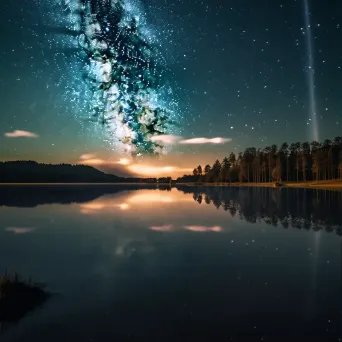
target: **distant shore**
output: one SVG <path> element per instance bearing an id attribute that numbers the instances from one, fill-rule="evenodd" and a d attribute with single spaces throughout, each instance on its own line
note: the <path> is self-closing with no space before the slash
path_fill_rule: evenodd
<path id="1" fill-rule="evenodd" d="M 295 182 L 282 182 L 280 188 L 306 188 L 328 190 L 342 190 L 342 180 L 335 180 L 333 181 L 321 181 Z M 275 182 L 259 183 L 248 182 L 240 183 L 241 182 L 233 183 L 223 183 L 217 182 L 219 183 L 177 183 L 177 185 L 200 186 L 207 186 L 230 187 L 260 187 L 275 188 L 279 188 L 275 184 Z"/>
<path id="2" fill-rule="evenodd" d="M 41 182 L 35 183 L 1 183 L 0 181 L 0 186 L 94 186 L 92 185 L 101 186 L 108 186 L 108 185 L 112 186 L 123 185 L 127 186 L 128 185 L 132 185 L 136 186 L 138 185 L 147 186 L 145 185 L 155 186 L 160 185 L 164 186 L 168 186 L 171 184 L 167 183 L 141 183 L 138 182 L 134 183 L 124 182 L 120 183 L 110 182 L 112 183 L 91 182 L 77 183 L 79 182 L 69 183 L 61 183 L 57 182 L 53 183 L 45 183 Z"/>
<path id="3" fill-rule="evenodd" d="M 200 186 L 219 187 L 257 187 L 274 188 L 278 188 L 275 182 L 259 183 L 252 182 L 248 183 L 249 182 L 239 183 L 241 182 L 233 183 L 223 183 L 219 182 L 213 183 L 197 183 L 193 182 L 183 183 L 175 183 L 173 180 L 172 185 L 168 183 L 138 183 L 140 182 L 132 183 L 124 183 L 126 182 L 118 183 L 103 183 L 99 182 L 79 183 L 12 183 L 0 183 L 0 187 L 3 186 L 140 186 L 149 186 L 154 187 L 159 186 L 187 186 L 196 187 Z M 297 182 L 282 182 L 280 188 L 306 188 L 328 190 L 342 190 L 342 180 L 335 180 L 333 181 L 319 181 Z"/>

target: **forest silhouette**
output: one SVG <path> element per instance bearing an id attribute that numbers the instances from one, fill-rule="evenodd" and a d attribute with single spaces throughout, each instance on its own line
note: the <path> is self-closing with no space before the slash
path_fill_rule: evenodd
<path id="1" fill-rule="evenodd" d="M 278 149 L 277 145 L 268 146 L 263 149 L 253 147 L 244 149 L 246 150 L 237 154 L 231 153 L 221 161 L 217 160 L 211 165 L 208 164 L 203 167 L 200 165 L 194 168 L 192 175 L 185 175 L 177 180 L 187 182 L 249 182 L 262 183 L 276 181 L 299 182 L 327 180 L 334 180 L 342 178 L 342 137 L 337 136 L 332 140 L 325 140 L 322 144 L 316 141 L 300 143 L 300 142 L 289 144 L 285 142 Z"/>

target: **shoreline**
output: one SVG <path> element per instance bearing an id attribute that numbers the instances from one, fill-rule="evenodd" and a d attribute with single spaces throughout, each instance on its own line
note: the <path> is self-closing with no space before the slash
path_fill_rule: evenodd
<path id="1" fill-rule="evenodd" d="M 167 183 L 125 183 L 127 182 L 121 183 L 101 183 L 97 182 L 73 183 L 61 183 L 57 182 L 53 183 L 49 182 L 50 183 L 0 183 L 0 187 L 3 186 L 108 186 L 108 185 L 112 186 L 123 185 L 127 186 L 128 185 L 132 185 L 136 186 L 138 185 L 145 186 L 149 185 L 150 186 L 156 186 L 160 185 L 164 186 L 168 186 L 171 184 Z"/>
<path id="2" fill-rule="evenodd" d="M 255 187 L 276 188 L 280 189 L 285 188 L 297 188 L 310 189 L 331 190 L 342 191 L 342 181 L 339 180 L 335 181 L 301 182 L 295 183 L 297 182 L 283 182 L 281 187 L 275 186 L 275 182 L 265 183 L 234 183 L 230 184 L 228 183 L 204 183 L 200 184 L 196 183 L 179 183 L 175 185 L 197 186 L 220 187 L 232 187 L 236 188 L 241 187 Z"/>
<path id="3" fill-rule="evenodd" d="M 296 188 L 330 190 L 342 191 L 342 180 L 336 180 L 334 181 L 302 182 L 283 182 L 281 187 L 275 186 L 275 182 L 267 183 L 239 183 L 241 182 L 233 183 L 193 183 L 171 183 L 173 184 L 165 183 L 97 183 L 92 182 L 80 183 L 34 183 L 0 183 L 0 187 L 21 186 L 91 186 L 148 186 L 152 187 L 165 186 L 175 187 L 179 186 L 202 187 L 200 186 L 209 187 L 232 187 L 236 188 L 241 187 L 253 187 L 276 188 L 282 189 L 283 188 Z"/>

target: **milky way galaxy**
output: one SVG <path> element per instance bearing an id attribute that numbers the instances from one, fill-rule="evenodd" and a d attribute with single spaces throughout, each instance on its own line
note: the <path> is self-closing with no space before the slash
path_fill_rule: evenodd
<path id="1" fill-rule="evenodd" d="M 151 138 L 156 135 L 166 134 L 173 131 L 176 117 L 176 103 L 171 89 L 167 82 L 167 71 L 166 64 L 157 46 L 158 42 L 148 29 L 145 18 L 137 4 L 126 0 L 66 0 L 62 4 L 71 14 L 73 24 L 72 29 L 77 40 L 79 58 L 83 61 L 82 80 L 88 89 L 87 110 L 90 118 L 105 127 L 110 141 L 116 148 L 130 152 L 134 155 L 155 154 L 166 152 L 166 147 Z"/>

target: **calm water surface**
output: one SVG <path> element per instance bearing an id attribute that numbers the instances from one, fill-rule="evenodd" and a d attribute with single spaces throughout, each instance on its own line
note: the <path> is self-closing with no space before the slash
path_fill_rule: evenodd
<path id="1" fill-rule="evenodd" d="M 64 186 L 40 187 L 0 187 L 0 268 L 46 284 L 54 295 L 42 306 L 28 313 L 19 322 L 2 322 L 0 336 L 1 341 L 231 341 L 339 341 L 342 335 L 341 274 L 342 194 L 337 192 L 307 190 L 243 188 L 233 189 L 185 187 L 171 190 L 136 187 L 94 186 Z"/>

